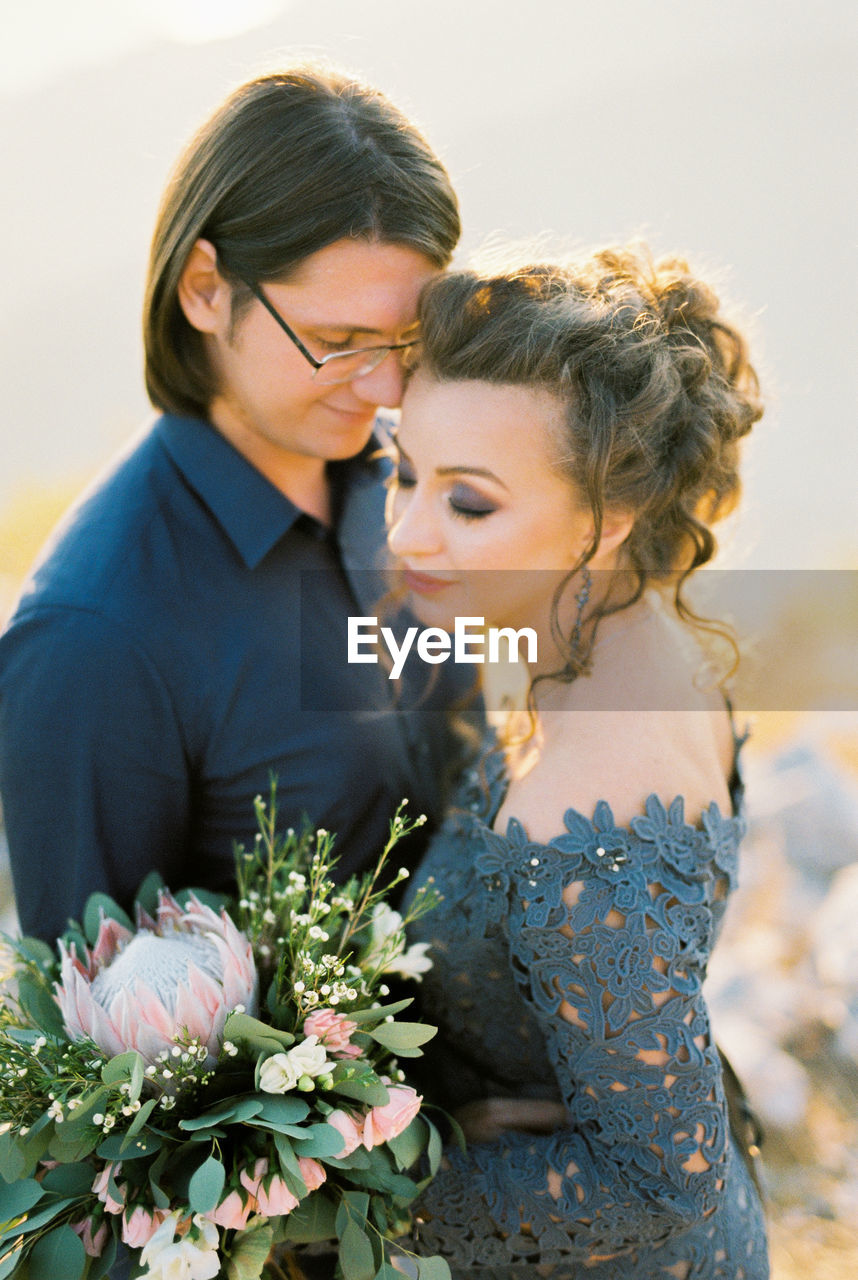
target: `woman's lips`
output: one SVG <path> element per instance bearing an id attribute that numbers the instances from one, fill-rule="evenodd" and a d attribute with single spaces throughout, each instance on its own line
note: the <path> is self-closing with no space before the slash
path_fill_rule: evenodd
<path id="1" fill-rule="evenodd" d="M 420 595 L 426 596 L 433 595 L 452 585 L 450 580 L 438 578 L 433 576 L 417 572 L 409 568 L 404 568 L 404 579 L 408 589 Z"/>

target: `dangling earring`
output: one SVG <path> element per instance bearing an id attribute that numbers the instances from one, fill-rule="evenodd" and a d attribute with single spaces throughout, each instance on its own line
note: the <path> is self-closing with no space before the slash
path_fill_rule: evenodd
<path id="1" fill-rule="evenodd" d="M 573 653 L 577 653 L 580 647 L 582 631 L 583 614 L 591 593 L 592 581 L 592 575 L 587 565 L 584 565 L 581 570 L 582 584 L 580 589 L 576 596 L 577 611 L 575 623 L 572 632 L 571 640 Z"/>

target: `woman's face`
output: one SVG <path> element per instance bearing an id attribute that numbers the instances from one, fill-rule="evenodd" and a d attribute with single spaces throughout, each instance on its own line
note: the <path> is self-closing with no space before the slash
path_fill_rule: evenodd
<path id="1" fill-rule="evenodd" d="M 388 502 L 389 546 L 402 565 L 414 612 L 424 624 L 452 629 L 456 616 L 483 617 L 487 626 L 529 626 L 546 631 L 555 587 L 591 544 L 593 519 L 555 465 L 563 406 L 551 393 L 537 389 L 472 381 L 438 382 L 418 372 L 407 386 L 397 441 L 400 453 L 397 478 Z"/>

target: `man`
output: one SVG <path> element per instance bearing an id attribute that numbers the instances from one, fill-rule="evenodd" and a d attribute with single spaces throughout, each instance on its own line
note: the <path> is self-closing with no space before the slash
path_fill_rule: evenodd
<path id="1" fill-rule="evenodd" d="M 52 940 L 98 888 L 128 906 L 144 874 L 156 869 L 170 885 L 225 888 L 232 880 L 234 842 L 253 839 L 253 800 L 276 775 L 283 826 L 299 823 L 303 813 L 337 834 L 343 874 L 375 861 L 398 801 L 408 795 L 412 813 L 439 810 L 437 779 L 444 763 L 443 686 L 416 704 L 397 704 L 382 668 L 346 662 L 346 618 L 372 612 L 383 533 L 383 468 L 372 433 L 378 407 L 399 404 L 403 355 L 412 343 L 419 288 L 448 263 L 460 231 L 456 200 L 444 169 L 415 128 L 379 93 L 338 74 L 302 67 L 252 81 L 236 91 L 195 136 L 170 179 L 154 234 L 145 307 L 146 378 L 151 400 L 163 415 L 66 518 L 34 571 L 0 644 L 0 780 L 21 928 Z"/>

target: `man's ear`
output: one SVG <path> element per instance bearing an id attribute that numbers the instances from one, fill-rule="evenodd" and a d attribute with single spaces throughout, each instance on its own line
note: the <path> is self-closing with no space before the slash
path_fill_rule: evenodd
<path id="1" fill-rule="evenodd" d="M 178 298 L 184 314 L 190 325 L 201 332 L 214 334 L 223 332 L 230 321 L 232 297 L 231 289 L 218 270 L 216 249 L 212 243 L 200 237 L 195 243 L 186 261 L 178 284 Z"/>

